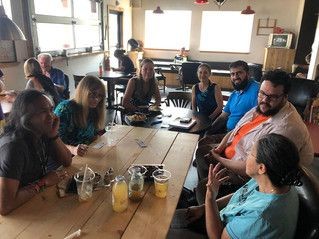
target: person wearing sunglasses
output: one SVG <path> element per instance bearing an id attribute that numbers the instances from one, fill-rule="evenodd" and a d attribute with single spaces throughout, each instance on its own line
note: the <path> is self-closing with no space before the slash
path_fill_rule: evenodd
<path id="1" fill-rule="evenodd" d="M 74 99 L 62 101 L 56 108 L 54 112 L 60 119 L 60 124 L 59 133 L 61 138 L 73 155 L 83 156 L 87 151 L 88 147 L 87 145 L 93 142 L 97 137 L 98 133 L 105 128 L 105 99 L 106 97 L 105 86 L 98 77 L 88 75 L 82 79 L 76 89 Z"/>

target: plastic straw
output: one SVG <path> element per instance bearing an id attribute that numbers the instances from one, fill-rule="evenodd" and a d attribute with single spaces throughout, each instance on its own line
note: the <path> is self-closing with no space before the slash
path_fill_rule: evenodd
<path id="1" fill-rule="evenodd" d="M 84 183 L 86 179 L 87 170 L 88 168 L 88 164 L 86 164 L 85 167 L 83 179 L 81 187 L 81 195 L 83 193 Z"/>

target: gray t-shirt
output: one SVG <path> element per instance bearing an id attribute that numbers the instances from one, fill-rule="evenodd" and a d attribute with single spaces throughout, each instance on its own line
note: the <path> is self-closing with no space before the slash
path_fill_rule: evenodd
<path id="1" fill-rule="evenodd" d="M 16 138 L 12 136 L 2 136 L 0 139 L 0 177 L 15 179 L 20 181 L 20 187 L 24 186 L 37 180 L 44 176 L 45 172 L 45 168 L 47 168 L 48 154 L 48 146 L 45 142 L 41 141 L 41 144 L 37 145 L 36 150 L 32 147 L 30 147 L 24 139 L 20 138 Z"/>

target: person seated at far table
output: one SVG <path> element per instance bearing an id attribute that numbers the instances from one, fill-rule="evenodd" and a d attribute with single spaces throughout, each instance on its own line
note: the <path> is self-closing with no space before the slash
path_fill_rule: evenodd
<path id="1" fill-rule="evenodd" d="M 24 64 L 24 72 L 25 76 L 28 81 L 26 85 L 26 89 L 34 89 L 45 92 L 50 96 L 53 101 L 55 106 L 57 106 L 57 105 L 61 100 L 59 96 L 51 79 L 44 75 L 43 74 L 41 67 L 38 61 L 34 58 L 29 58 Z"/>
<path id="2" fill-rule="evenodd" d="M 39 62 L 44 75 L 50 78 L 54 84 L 61 99 L 65 98 L 65 91 L 68 91 L 67 86 L 65 79 L 65 74 L 59 69 L 52 67 L 52 63 L 53 59 L 51 54 L 47 53 L 40 53 L 37 58 Z"/>
<path id="3" fill-rule="evenodd" d="M 42 92 L 31 89 L 20 92 L 14 103 L 3 133 L 0 138 L 0 214 L 5 215 L 26 202 L 38 193 L 43 187 L 57 184 L 64 174 L 52 170 L 61 165 L 68 166 L 71 164 L 72 160 L 71 154 L 65 146 L 60 138 L 58 132 L 60 119 L 53 114 L 53 105 L 50 99 Z"/>
<path id="4" fill-rule="evenodd" d="M 126 55 L 124 54 L 125 52 L 125 50 L 121 49 L 117 49 L 114 51 L 114 55 L 119 61 L 119 68 L 112 68 L 113 71 L 120 71 L 126 73 L 124 74 L 128 74 L 135 73 L 135 69 L 134 64 L 130 58 Z"/>
<path id="5" fill-rule="evenodd" d="M 56 108 L 54 112 L 59 117 L 61 122 L 60 124 L 59 133 L 62 140 L 73 155 L 83 156 L 87 151 L 88 147 L 87 145 L 91 143 L 96 139 L 99 132 L 105 129 L 105 101 L 106 95 L 105 88 L 101 80 L 94 76 L 88 75 L 82 79 L 76 89 L 74 99 L 62 101 Z"/>
<path id="6" fill-rule="evenodd" d="M 134 77 L 129 80 L 123 99 L 123 105 L 126 110 L 132 112 L 139 110 L 139 106 L 143 106 L 148 105 L 153 97 L 155 98 L 155 105 L 160 107 L 161 99 L 159 89 L 157 82 L 155 78 L 154 65 L 153 61 L 150 59 L 144 59 L 141 64 L 141 67 L 139 77 Z"/>
<path id="7" fill-rule="evenodd" d="M 225 170 L 218 164 L 214 167 L 210 164 L 205 201 L 205 204 L 185 209 L 184 220 L 186 225 L 181 226 L 204 233 L 210 238 L 265 238 L 269 239 L 286 238 L 286 239 L 293 238 L 297 225 L 299 205 L 298 195 L 294 186 L 300 186 L 303 184 L 300 180 L 301 174 L 299 167 L 299 155 L 298 150 L 294 143 L 284 136 L 276 134 L 268 134 L 259 139 L 252 149 L 248 156 L 245 171 L 252 179 L 234 193 L 216 200 L 220 186 L 229 179 L 225 174 Z M 173 238 L 174 229 L 170 230 L 168 238 Z"/>
<path id="8" fill-rule="evenodd" d="M 197 73 L 200 82 L 194 85 L 192 89 L 192 106 L 193 110 L 203 114 L 213 120 L 222 112 L 223 104 L 223 100 L 221 91 L 220 87 L 216 84 L 211 82 L 209 78 L 211 74 L 211 69 L 209 65 L 203 62 L 198 68 Z"/>

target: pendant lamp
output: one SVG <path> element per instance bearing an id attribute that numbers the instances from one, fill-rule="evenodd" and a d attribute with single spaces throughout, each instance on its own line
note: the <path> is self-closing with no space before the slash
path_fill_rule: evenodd
<path id="1" fill-rule="evenodd" d="M 17 25 L 10 19 L 9 19 L 5 13 L 4 7 L 1 0 L 0 11 L 0 40 L 26 40 L 26 39 L 23 33 Z"/>
<path id="2" fill-rule="evenodd" d="M 251 6 L 247 6 L 247 8 L 241 11 L 241 14 L 246 14 L 247 15 L 251 14 L 255 14 L 255 11 L 251 9 Z"/>
<path id="3" fill-rule="evenodd" d="M 161 8 L 160 10 L 160 6 L 156 6 L 158 7 L 152 12 L 155 14 L 163 14 L 164 12 Z"/>
<path id="4" fill-rule="evenodd" d="M 209 3 L 208 0 L 196 0 L 194 3 L 199 5 L 204 4 L 208 4 Z"/>

